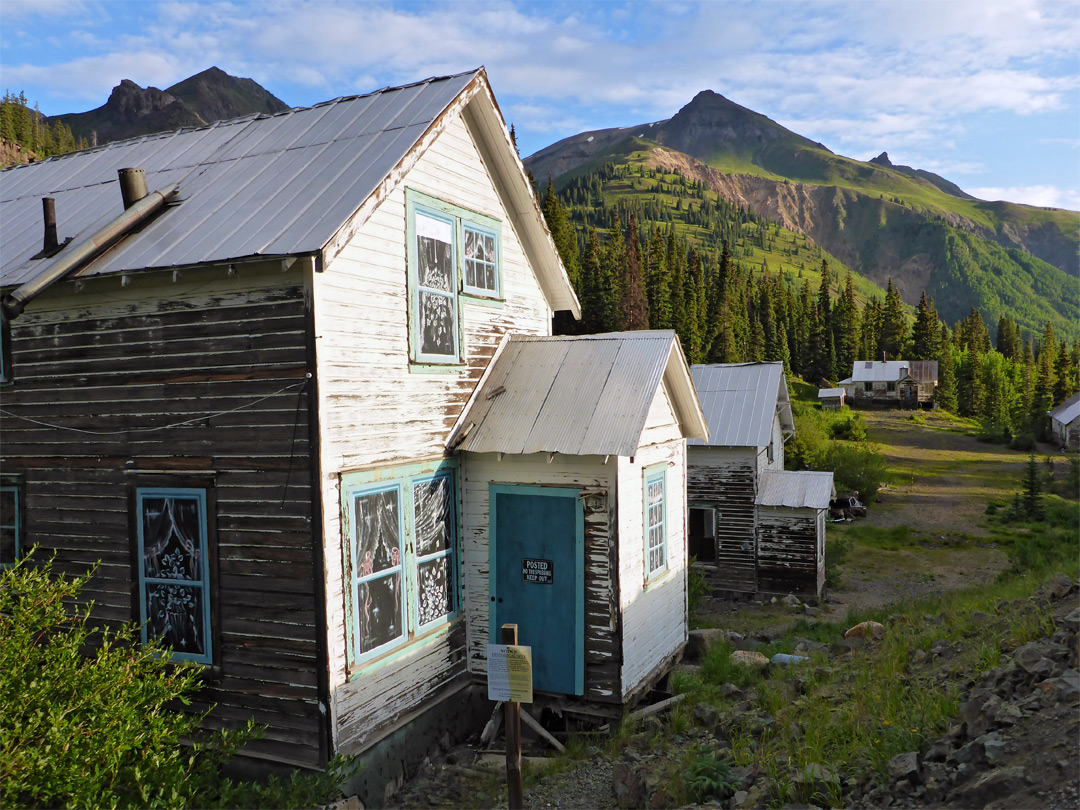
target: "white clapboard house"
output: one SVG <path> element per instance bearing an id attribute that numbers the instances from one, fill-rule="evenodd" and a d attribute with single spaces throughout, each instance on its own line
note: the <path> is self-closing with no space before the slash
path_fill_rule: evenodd
<path id="1" fill-rule="evenodd" d="M 784 470 L 784 446 L 795 430 L 782 362 L 693 365 L 693 380 L 708 423 L 710 437 L 688 441 L 688 498 L 689 552 L 714 591 L 734 593 L 792 593 L 821 596 L 824 588 L 825 519 L 831 497 L 835 497 L 832 473 Z"/>
<path id="2" fill-rule="evenodd" d="M 158 640 L 205 670 L 203 705 L 213 703 L 212 723 L 260 722 L 268 730 L 245 754 L 275 763 L 320 768 L 334 752 L 363 758 L 354 787 L 370 806 L 444 735 L 468 728 L 462 718 L 485 712 L 486 645 L 507 618 L 521 624 L 522 643 L 534 645 L 541 699 L 617 712 L 663 674 L 686 639 L 685 438 L 707 435 L 685 361 L 673 333 L 550 338 L 553 312 L 580 310 L 482 69 L 304 108 L 125 141 L 6 170 L 0 176 L 3 317 L 2 500 L 2 563 L 8 565 L 37 546 L 68 574 L 99 564 L 87 593 L 98 621 L 141 623 L 145 641 Z M 538 629 L 530 623 L 546 599 L 565 609 Z M 526 575 L 539 559 L 545 575 Z"/>

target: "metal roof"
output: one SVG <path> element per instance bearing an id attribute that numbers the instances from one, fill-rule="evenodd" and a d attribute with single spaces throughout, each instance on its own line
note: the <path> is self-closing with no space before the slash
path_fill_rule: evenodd
<path id="1" fill-rule="evenodd" d="M 549 452 L 577 455 L 635 455 L 653 399 L 664 380 L 684 435 L 705 435 L 705 428 L 676 335 L 670 331 L 639 331 L 574 337 L 510 336 L 502 345 L 450 435 L 447 446 L 465 451 L 521 454 Z"/>
<path id="2" fill-rule="evenodd" d="M 825 389 L 819 389 L 818 394 L 818 398 L 839 397 L 844 395 L 844 388 L 827 388 Z"/>
<path id="3" fill-rule="evenodd" d="M 1048 413 L 1051 417 L 1065 425 L 1069 424 L 1080 416 L 1080 392 L 1068 398 L 1055 408 Z"/>
<path id="4" fill-rule="evenodd" d="M 480 73 L 475 71 L 359 96 L 348 97 L 272 115 L 249 116 L 200 128 L 140 137 L 5 170 L 0 176 L 0 216 L 4 224 L 2 285 L 19 284 L 45 270 L 52 260 L 30 260 L 41 248 L 41 197 L 55 197 L 60 239 L 95 230 L 123 212 L 116 171 L 124 167 L 143 167 L 150 191 L 180 182 L 179 201 L 132 239 L 126 239 L 81 274 L 89 275 L 220 262 L 252 257 L 310 254 L 321 250 L 419 140 L 438 117 Z"/>
<path id="5" fill-rule="evenodd" d="M 759 488 L 756 503 L 762 506 L 783 506 L 783 507 L 824 509 L 829 507 L 830 501 L 836 495 L 832 472 L 792 471 L 766 470 L 761 473 Z"/>
<path id="6" fill-rule="evenodd" d="M 779 411 L 782 429 L 786 432 L 795 432 L 782 362 L 763 363 L 695 365 L 690 370 L 709 428 L 709 441 L 692 440 L 687 443 L 694 445 L 762 447 L 768 445 L 771 440 L 774 415 Z"/>
<path id="7" fill-rule="evenodd" d="M 854 361 L 852 374 L 850 379 L 855 383 L 866 382 L 895 382 L 901 379 L 909 373 L 910 365 L 909 361 L 903 360 L 881 361 L 860 361 Z"/>

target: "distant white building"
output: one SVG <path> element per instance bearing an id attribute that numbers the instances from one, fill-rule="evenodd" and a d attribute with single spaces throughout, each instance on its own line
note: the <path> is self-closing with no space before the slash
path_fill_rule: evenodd
<path id="1" fill-rule="evenodd" d="M 871 404 L 893 404 L 913 408 L 932 404 L 938 379 L 938 364 L 937 360 L 925 361 L 892 360 L 888 361 L 859 361 L 854 362 L 851 376 L 838 384 L 844 390 L 848 404 L 866 403 Z"/>

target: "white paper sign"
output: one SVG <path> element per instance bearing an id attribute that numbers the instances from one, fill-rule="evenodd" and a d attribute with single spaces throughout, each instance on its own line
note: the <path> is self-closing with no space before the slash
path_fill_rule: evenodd
<path id="1" fill-rule="evenodd" d="M 531 647 L 516 645 L 487 644 L 488 681 L 488 699 L 494 701 L 528 703 L 533 702 Z"/>

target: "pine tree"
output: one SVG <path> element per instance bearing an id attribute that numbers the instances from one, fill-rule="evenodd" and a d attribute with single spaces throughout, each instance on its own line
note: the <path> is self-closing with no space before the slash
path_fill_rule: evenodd
<path id="1" fill-rule="evenodd" d="M 953 348 L 948 329 L 943 322 L 940 327 L 939 337 L 938 370 L 938 383 L 934 393 L 934 401 L 939 408 L 952 412 L 957 410 L 956 372 Z"/>
<path id="2" fill-rule="evenodd" d="M 911 360 L 927 360 L 934 359 L 938 353 L 939 330 L 937 313 L 932 298 L 928 298 L 924 289 L 918 305 L 915 322 L 912 333 L 912 343 L 910 355 Z"/>
<path id="3" fill-rule="evenodd" d="M 999 317 L 996 338 L 996 348 L 1006 359 L 1017 361 L 1021 359 L 1022 351 L 1016 323 L 1004 314 Z"/>
<path id="4" fill-rule="evenodd" d="M 844 291 L 838 300 L 834 312 L 837 364 L 836 372 L 839 379 L 850 375 L 855 361 L 859 358 L 860 320 L 852 275 L 849 271 L 846 275 Z"/>
<path id="5" fill-rule="evenodd" d="M 602 289 L 601 248 L 597 230 L 594 226 L 590 231 L 588 245 L 582 265 L 580 288 L 578 292 L 582 309 L 581 331 L 586 334 L 593 334 L 605 331 L 605 293 Z"/>
<path id="6" fill-rule="evenodd" d="M 902 302 L 899 293 L 893 285 L 891 276 L 888 281 L 882 318 L 881 339 L 881 350 L 889 360 L 901 359 L 906 347 L 907 333 L 907 323 L 904 314 Z"/>
<path id="7" fill-rule="evenodd" d="M 661 230 L 657 228 L 652 231 L 649 252 L 650 258 L 646 289 L 649 309 L 650 327 L 654 329 L 672 329 L 672 316 L 669 272 L 666 258 L 665 241 Z"/>
<path id="8" fill-rule="evenodd" d="M 1044 516 L 1044 511 L 1042 499 L 1042 484 L 1041 479 L 1042 475 L 1033 451 L 1025 468 L 1024 485 L 1021 501 L 1024 514 L 1029 520 L 1042 520 Z"/>
<path id="9" fill-rule="evenodd" d="M 631 215 L 629 223 L 629 238 L 622 267 L 623 272 L 620 285 L 619 330 L 640 330 L 649 328 L 649 310 L 641 268 L 639 238 L 636 215 Z"/>

